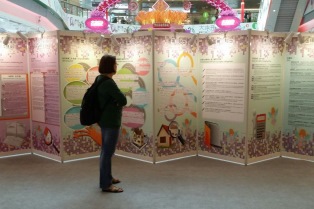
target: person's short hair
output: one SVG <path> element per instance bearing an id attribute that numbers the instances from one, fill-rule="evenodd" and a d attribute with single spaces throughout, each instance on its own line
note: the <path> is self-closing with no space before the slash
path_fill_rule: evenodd
<path id="1" fill-rule="evenodd" d="M 109 74 L 115 72 L 114 66 L 116 63 L 116 57 L 111 55 L 106 55 L 102 56 L 102 57 L 100 61 L 98 70 L 100 74 Z"/>

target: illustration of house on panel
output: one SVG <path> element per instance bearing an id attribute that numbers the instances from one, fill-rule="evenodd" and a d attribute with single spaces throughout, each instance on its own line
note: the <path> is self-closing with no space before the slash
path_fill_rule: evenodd
<path id="1" fill-rule="evenodd" d="M 133 130 L 132 128 L 133 134 L 133 138 L 132 142 L 134 146 L 135 145 L 137 148 L 141 148 L 146 144 L 144 140 L 145 136 L 143 130 L 138 128 L 134 128 Z"/>
<path id="2" fill-rule="evenodd" d="M 172 138 L 170 134 L 169 127 L 170 126 L 162 125 L 157 135 L 157 146 L 160 147 L 164 148 L 168 148 L 170 147 L 172 142 Z"/>

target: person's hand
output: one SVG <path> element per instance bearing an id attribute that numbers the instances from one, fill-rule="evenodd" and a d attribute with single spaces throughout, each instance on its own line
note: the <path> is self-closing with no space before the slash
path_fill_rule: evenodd
<path id="1" fill-rule="evenodd" d="M 94 128 L 92 126 L 88 126 L 86 127 L 84 128 L 86 129 L 77 130 L 73 132 L 73 136 L 74 138 L 78 138 L 82 137 L 87 136 L 91 138 L 99 145 L 101 145 L 102 140 L 101 137 L 101 132 L 99 132 Z"/>

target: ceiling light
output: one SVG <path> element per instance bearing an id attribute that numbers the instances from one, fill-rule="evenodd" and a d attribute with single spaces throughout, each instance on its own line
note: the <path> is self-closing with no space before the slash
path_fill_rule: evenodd
<path id="1" fill-rule="evenodd" d="M 265 32 L 266 30 L 267 37 L 265 38 L 269 39 L 269 30 L 266 29 Z"/>
<path id="2" fill-rule="evenodd" d="M 195 33 L 191 39 L 190 39 L 189 43 L 190 45 L 194 45 L 195 39 L 196 41 L 197 35 Z"/>
<path id="3" fill-rule="evenodd" d="M 213 39 L 210 39 L 209 35 L 207 38 L 208 45 L 210 46 L 216 43 L 214 41 Z"/>
<path id="4" fill-rule="evenodd" d="M 300 32 L 298 35 L 298 40 L 300 44 L 303 44 L 305 41 L 304 35 L 303 37 Z"/>
<path id="5" fill-rule="evenodd" d="M 101 46 L 102 43 L 104 39 L 104 35 L 101 35 L 98 39 L 96 43 L 97 46 Z"/>
<path id="6" fill-rule="evenodd" d="M 3 41 L 4 46 L 5 45 L 8 45 L 10 38 L 10 36 L 8 34 Z"/>
<path id="7" fill-rule="evenodd" d="M 27 41 L 28 38 L 23 34 L 19 31 L 15 32 L 19 35 L 19 37 L 25 41 Z"/>
<path id="8" fill-rule="evenodd" d="M 118 46 L 119 44 L 115 36 L 112 34 L 111 37 L 111 41 L 114 46 Z"/>
<path id="9" fill-rule="evenodd" d="M 284 40 L 285 43 L 289 44 L 291 41 L 294 34 L 293 32 L 290 32 L 286 37 Z"/>

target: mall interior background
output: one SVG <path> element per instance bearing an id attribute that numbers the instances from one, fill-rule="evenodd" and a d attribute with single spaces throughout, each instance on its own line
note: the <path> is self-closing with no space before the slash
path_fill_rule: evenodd
<path id="1" fill-rule="evenodd" d="M 171 0 L 167 2 L 172 10 L 176 10 L 183 11 L 187 13 L 189 18 L 186 22 L 188 24 L 213 24 L 217 16 L 217 10 L 204 1 L 194 0 L 190 1 L 192 5 L 189 10 L 184 10 L 183 7 L 184 1 Z M 67 13 L 71 13 L 79 16 L 84 15 L 85 11 L 88 13 L 88 10 L 92 10 L 96 6 L 99 4 L 99 0 L 65 0 L 60 2 Z M 137 24 L 134 18 L 136 15 L 129 12 L 128 7 L 130 0 L 122 0 L 119 4 L 114 7 L 109 9 L 109 17 L 112 23 L 115 16 L 120 24 L 124 19 L 130 24 Z M 245 2 L 247 8 L 246 11 L 249 17 L 246 18 L 245 22 L 257 22 L 258 10 L 260 4 L 258 0 L 253 0 Z M 138 1 L 139 10 L 148 11 L 156 1 L 150 0 L 144 0 L 142 1 Z M 226 1 L 230 7 L 240 10 L 241 6 L 240 0 L 230 0 Z M 203 17 L 203 14 L 207 12 L 209 15 L 209 17 Z"/>
<path id="2" fill-rule="evenodd" d="M 59 30 L 85 30 L 85 21 L 90 15 L 92 10 L 98 6 L 100 0 L 0 0 L 1 4 L 0 13 L 0 33 L 21 31 L 23 33 L 27 33 Z M 225 0 L 224 2 L 228 5 L 240 15 L 241 11 L 241 3 L 244 2 L 244 10 L 246 14 L 243 22 L 256 22 L 259 30 L 266 30 L 276 32 L 302 31 L 303 32 L 312 30 L 314 23 L 314 4 L 313 0 L 280 0 L 276 1 L 266 0 Z M 189 0 L 171 0 L 167 2 L 172 10 L 180 10 L 188 13 L 188 20 L 183 24 L 190 25 L 214 25 L 214 21 L 217 16 L 217 10 L 204 1 Z M 118 25 L 123 20 L 130 25 L 139 25 L 134 19 L 138 11 L 142 11 L 150 10 L 155 1 L 153 0 L 143 0 L 139 1 L 133 0 L 122 0 L 114 6 L 108 9 L 108 15 L 107 19 L 112 23 L 116 18 Z M 132 12 L 127 8 L 131 2 L 136 2 L 137 9 Z M 191 3 L 191 8 L 185 11 L 183 8 L 185 2 Z M 298 6 L 303 3 L 305 8 Z M 298 27 L 304 25 L 303 29 Z"/>
<path id="3" fill-rule="evenodd" d="M 28 21 L 19 14 L 14 13 L 13 11 L 4 7 L 0 9 L 0 32 L 14 32 L 18 30 L 24 32 L 48 30 L 46 26 L 39 27 L 40 25 L 44 25 L 42 21 L 45 16 L 49 21 L 53 22 L 57 29 L 82 30 L 83 27 L 76 28 L 74 27 L 70 28 L 66 23 L 65 24 L 59 19 L 74 19 L 83 23 L 89 16 L 92 10 L 98 6 L 100 0 L 56 0 L 52 1 L 44 0 L 29 0 L 25 1 L 17 0 L 0 0 L 4 3 L 11 3 L 35 12 L 41 16 L 41 20 L 36 21 Z M 188 20 L 183 24 L 214 24 L 214 22 L 217 17 L 217 10 L 204 1 L 198 1 L 192 0 L 186 2 L 191 2 L 191 8 L 188 10 L 184 10 L 183 7 L 184 1 L 172 0 L 167 2 L 172 10 L 178 10 L 188 13 Z M 121 0 L 120 2 L 108 10 L 108 21 L 116 23 L 113 19 L 117 19 L 117 23 L 125 23 L 135 25 L 139 25 L 135 20 L 136 13 L 141 10 L 146 11 L 150 10 L 155 1 L 151 0 L 146 0 L 136 1 L 138 6 L 137 10 L 134 12 L 130 12 L 128 6 L 131 0 Z M 247 14 L 244 22 L 256 22 L 259 14 L 260 0 L 250 0 L 245 2 L 245 11 Z M 226 0 L 225 2 L 232 8 L 236 10 L 240 15 L 241 4 L 241 0 Z M 57 11 L 60 6 L 63 11 Z M 58 2 L 59 5 L 53 2 Z M 51 7 L 49 8 L 49 3 Z"/>

